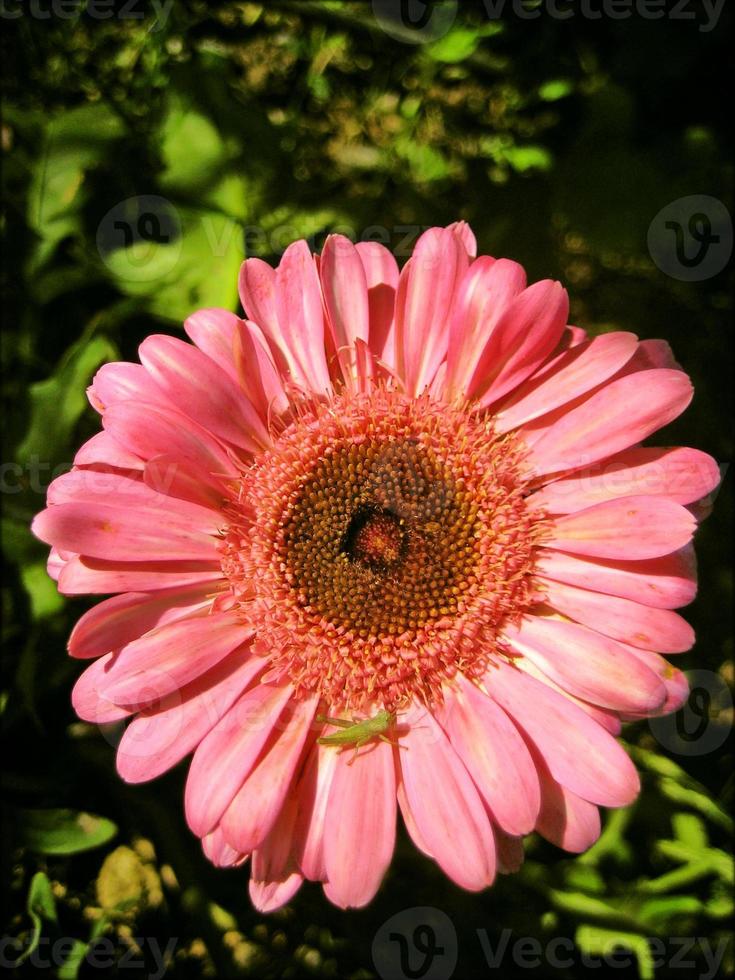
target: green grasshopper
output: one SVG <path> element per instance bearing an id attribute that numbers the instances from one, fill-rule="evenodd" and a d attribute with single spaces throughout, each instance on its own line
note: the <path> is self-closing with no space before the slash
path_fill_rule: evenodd
<path id="1" fill-rule="evenodd" d="M 340 719 L 319 715 L 315 720 L 320 723 L 327 723 L 344 730 L 320 737 L 316 740 L 320 744 L 344 747 L 348 745 L 355 745 L 355 752 L 348 765 L 352 764 L 358 753 L 359 748 L 375 738 L 393 745 L 397 744 L 383 734 L 396 723 L 396 713 L 382 709 L 374 716 L 361 721 Z"/>

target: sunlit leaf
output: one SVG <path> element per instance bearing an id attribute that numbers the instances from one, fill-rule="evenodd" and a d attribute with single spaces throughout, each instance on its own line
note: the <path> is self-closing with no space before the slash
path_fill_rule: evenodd
<path id="1" fill-rule="evenodd" d="M 74 854 L 101 846 L 113 838 L 117 833 L 117 827 L 113 822 L 106 818 L 83 812 L 67 809 L 26 809 L 17 812 L 18 831 L 23 845 L 30 850 L 45 854 L 56 855 Z"/>
<path id="2" fill-rule="evenodd" d="M 243 256 L 242 230 L 236 221 L 222 213 L 179 209 L 182 226 L 182 236 L 169 241 L 140 240 L 105 256 L 105 264 L 120 290 L 127 295 L 142 298 L 148 311 L 163 318 L 179 322 L 198 308 L 216 306 L 233 309 L 237 302 L 237 275 Z"/>
<path id="3" fill-rule="evenodd" d="M 559 100 L 570 94 L 573 89 L 572 83 L 564 79 L 558 79 L 554 80 L 550 80 L 543 84 L 539 88 L 539 96 L 542 100 L 550 102 Z"/>
<path id="4" fill-rule="evenodd" d="M 50 377 L 31 386 L 29 391 L 30 407 L 30 418 L 27 432 L 17 451 L 17 459 L 24 461 L 34 454 L 45 464 L 61 459 L 74 427 L 88 405 L 85 389 L 98 367 L 104 362 L 117 358 L 117 351 L 110 341 L 102 336 L 83 336 L 69 348 Z"/>
<path id="5" fill-rule="evenodd" d="M 37 949 L 40 939 L 44 920 L 56 923 L 57 919 L 56 905 L 50 881 L 45 873 L 39 871 L 32 878 L 27 898 L 26 908 L 32 923 L 32 931 L 28 945 L 16 962 L 18 966 L 27 959 Z"/>
<path id="6" fill-rule="evenodd" d="M 48 575 L 45 562 L 35 562 L 24 566 L 21 570 L 21 578 L 30 601 L 32 619 L 39 620 L 51 616 L 64 607 L 64 599 L 58 592 L 56 584 Z"/>
<path id="7" fill-rule="evenodd" d="M 609 955 L 615 949 L 630 949 L 634 954 L 637 960 L 640 980 L 653 980 L 655 973 L 655 968 L 651 951 L 646 937 L 630 932 L 620 932 L 583 924 L 576 930 L 575 940 L 580 949 L 589 956 L 602 956 Z"/>
<path id="8" fill-rule="evenodd" d="M 212 183 L 214 176 L 236 149 L 226 143 L 211 120 L 197 110 L 177 92 L 171 99 L 169 110 L 165 117 L 160 131 L 161 151 L 165 167 L 158 180 L 163 191 L 193 192 Z"/>

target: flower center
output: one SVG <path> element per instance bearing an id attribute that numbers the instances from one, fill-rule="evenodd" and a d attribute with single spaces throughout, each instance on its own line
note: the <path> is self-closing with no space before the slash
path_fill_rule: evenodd
<path id="1" fill-rule="evenodd" d="M 316 463 L 285 518 L 276 540 L 289 583 L 293 586 L 295 599 L 304 610 L 366 638 L 397 636 L 457 611 L 460 596 L 473 584 L 471 572 L 477 560 L 472 538 L 477 514 L 470 497 L 457 488 L 455 480 L 432 448 L 414 439 L 382 439 L 376 434 L 355 445 L 335 447 Z"/>
<path id="2" fill-rule="evenodd" d="M 406 540 L 399 516 L 387 511 L 377 511 L 372 508 L 359 509 L 353 518 L 348 529 L 343 550 L 351 560 L 375 570 L 384 572 L 399 562 L 405 551 Z"/>
<path id="3" fill-rule="evenodd" d="M 442 699 L 441 684 L 459 670 L 479 678 L 496 655 L 503 655 L 502 627 L 522 615 L 532 601 L 531 577 L 535 548 L 544 525 L 526 504 L 521 445 L 508 436 L 498 439 L 489 420 L 460 409 L 380 389 L 368 395 L 344 395 L 301 415 L 283 432 L 274 449 L 260 457 L 235 488 L 228 512 L 230 524 L 223 548 L 223 567 L 246 622 L 257 627 L 255 650 L 270 658 L 275 672 L 290 679 L 297 691 L 322 694 L 331 709 L 394 709 L 417 697 L 428 702 Z"/>

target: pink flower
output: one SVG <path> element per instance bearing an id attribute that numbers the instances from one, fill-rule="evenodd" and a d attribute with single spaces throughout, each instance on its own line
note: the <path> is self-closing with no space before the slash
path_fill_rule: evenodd
<path id="1" fill-rule="evenodd" d="M 461 887 L 478 891 L 523 861 L 522 838 L 533 830 L 571 852 L 587 849 L 600 833 L 599 808 L 629 805 L 640 789 L 636 771 L 616 740 L 622 721 L 674 711 L 688 694 L 683 674 L 661 657 L 690 649 L 693 631 L 674 610 L 695 595 L 693 504 L 714 490 L 719 474 L 713 459 L 691 448 L 645 448 L 641 443 L 687 408 L 692 386 L 664 343 L 617 332 L 593 338 L 567 323 L 567 294 L 557 281 L 528 284 L 516 262 L 476 255 L 472 231 L 460 223 L 424 233 L 402 272 L 385 247 L 331 236 L 319 257 L 302 240 L 289 246 L 276 270 L 255 257 L 243 263 L 240 284 L 246 320 L 223 310 L 199 310 L 184 325 L 191 341 L 152 335 L 140 347 L 140 363 L 109 363 L 98 372 L 89 393 L 104 428 L 79 450 L 73 470 L 55 480 L 33 531 L 52 547 L 49 570 L 64 595 L 113 594 L 80 618 L 69 641 L 71 656 L 93 660 L 73 690 L 78 716 L 96 723 L 129 720 L 117 752 L 118 772 L 130 783 L 154 778 L 193 752 L 185 799 L 187 821 L 215 865 L 232 866 L 251 858 L 251 897 L 260 910 L 275 909 L 292 898 L 304 878 L 322 882 L 328 899 L 343 907 L 364 905 L 374 897 L 392 857 L 398 808 L 414 843 Z M 369 719 L 388 711 L 390 723 L 360 745 L 334 746 L 318 738 L 343 730 L 323 719 Z"/>

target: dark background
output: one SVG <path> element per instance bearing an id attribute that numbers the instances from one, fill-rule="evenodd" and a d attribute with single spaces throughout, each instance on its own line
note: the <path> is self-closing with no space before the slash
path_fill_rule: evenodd
<path id="1" fill-rule="evenodd" d="M 152 949 L 174 939 L 171 976 L 377 977 L 373 940 L 384 921 L 406 909 L 426 905 L 449 914 L 457 936 L 436 932 L 446 949 L 426 976 L 449 977 L 448 956 L 458 951 L 457 977 L 490 975 L 478 929 L 495 949 L 505 929 L 513 931 L 501 967 L 504 976 L 576 976 L 609 941 L 622 943 L 616 976 L 678 977 L 706 969 L 705 953 L 728 938 L 725 922 L 732 909 L 730 841 L 731 647 L 731 348 L 729 230 L 713 246 L 717 270 L 698 281 L 682 281 L 670 238 L 654 222 L 654 256 L 647 246 L 649 227 L 664 206 L 689 195 L 709 195 L 731 209 L 730 9 L 714 25 L 692 0 L 693 19 L 627 17 L 554 19 L 543 6 L 532 21 L 512 11 L 493 21 L 482 3 L 443 4 L 444 27 L 382 29 L 370 3 L 289 2 L 208 4 L 186 0 L 158 15 L 140 2 L 114 5 L 105 19 L 83 5 L 5 2 L 4 20 L 3 539 L 5 554 L 2 713 L 4 735 L 3 934 L 20 941 L 0 953 L 4 968 L 40 936 L 39 948 L 15 972 L 30 975 L 59 951 L 60 976 L 149 975 L 156 969 Z M 476 896 L 459 891 L 401 835 L 393 866 L 370 907 L 346 914 L 328 904 L 317 885 L 306 884 L 289 907 L 267 918 L 254 913 L 247 894 L 247 869 L 217 872 L 204 859 L 182 816 L 184 765 L 148 786 L 128 787 L 114 774 L 114 730 L 102 734 L 73 716 L 68 696 L 81 667 L 64 653 L 69 630 L 89 601 L 61 599 L 44 573 L 46 550 L 27 530 L 53 472 L 60 473 L 98 424 L 83 395 L 93 373 L 106 359 L 135 359 L 137 345 L 150 332 L 181 332 L 181 319 L 201 305 L 237 308 L 236 273 L 245 251 L 275 261 L 289 240 L 306 235 L 317 249 L 332 229 L 385 242 L 404 262 L 421 227 L 469 220 L 482 251 L 524 263 L 531 279 L 558 277 L 571 292 L 573 321 L 593 332 L 621 329 L 668 340 L 696 386 L 694 405 L 655 443 L 697 445 L 725 465 L 725 479 L 698 537 L 700 595 L 687 611 L 699 641 L 676 665 L 705 670 L 684 721 L 698 735 L 684 745 L 639 723 L 624 732 L 645 779 L 641 800 L 625 813 L 608 814 L 602 841 L 579 859 L 531 838 L 524 870 Z M 575 940 L 568 964 L 524 969 L 511 948 L 519 938 Z M 658 966 L 649 962 L 642 936 L 662 941 Z M 109 944 L 97 962 L 84 961 L 97 934 Z M 680 938 L 701 937 L 683 955 Z M 731 946 L 719 975 L 733 968 Z M 414 929 L 406 914 L 395 928 Z"/>

